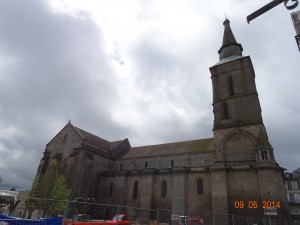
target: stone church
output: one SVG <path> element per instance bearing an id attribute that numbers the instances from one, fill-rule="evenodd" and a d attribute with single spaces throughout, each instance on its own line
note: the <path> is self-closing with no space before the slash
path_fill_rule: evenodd
<path id="1" fill-rule="evenodd" d="M 69 122 L 47 145 L 36 175 L 36 180 L 47 171 L 54 159 L 58 160 L 67 183 L 72 190 L 72 197 L 94 197 L 97 203 L 128 206 L 150 209 L 168 209 L 175 214 L 179 212 L 188 211 L 190 215 L 202 215 L 206 224 L 222 225 L 231 224 L 229 215 L 237 215 L 252 218 L 264 218 L 265 207 L 274 207 L 278 214 L 272 218 L 289 218 L 288 205 L 283 179 L 283 170 L 275 160 L 272 146 L 269 142 L 265 126 L 262 119 L 261 108 L 255 82 L 255 73 L 250 57 L 242 55 L 243 48 L 236 40 L 230 27 L 230 23 L 227 18 L 223 23 L 224 27 L 223 43 L 219 51 L 219 61 L 210 68 L 213 91 L 213 111 L 214 117 L 212 138 L 137 147 L 131 147 L 129 140 L 108 141 L 75 126 Z M 267 200 L 273 204 L 266 205 Z M 151 217 L 150 213 L 146 217 Z"/>

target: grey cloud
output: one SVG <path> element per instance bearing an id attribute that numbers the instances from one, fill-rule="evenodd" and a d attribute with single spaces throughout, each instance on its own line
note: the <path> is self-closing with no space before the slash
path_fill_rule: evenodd
<path id="1" fill-rule="evenodd" d="M 1 136 L 0 140 L 2 147 L 0 160 L 2 181 L 18 187 L 30 187 L 34 175 L 46 143 L 55 135 L 69 118 L 79 123 L 83 120 L 88 127 L 108 136 L 109 131 L 114 125 L 109 122 L 110 103 L 118 99 L 114 86 L 115 76 L 103 51 L 101 31 L 91 19 L 84 20 L 64 15 L 51 13 L 43 1 L 27 0 L 25 1 L 3 1 L 0 11 L 0 54 L 5 58 L 11 59 L 9 63 L 1 68 L 0 99 L 0 116 L 2 120 L 0 124 L 0 132 L 5 133 L 8 127 L 14 127 L 14 132 L 8 137 Z"/>

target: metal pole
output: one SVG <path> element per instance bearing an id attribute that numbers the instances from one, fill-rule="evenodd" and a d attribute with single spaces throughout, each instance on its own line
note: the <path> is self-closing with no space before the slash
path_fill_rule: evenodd
<path id="1" fill-rule="evenodd" d="M 157 224 L 159 224 L 159 207 L 157 210 Z"/>
<path id="2" fill-rule="evenodd" d="M 270 214 L 269 216 L 269 225 L 271 225 Z"/>

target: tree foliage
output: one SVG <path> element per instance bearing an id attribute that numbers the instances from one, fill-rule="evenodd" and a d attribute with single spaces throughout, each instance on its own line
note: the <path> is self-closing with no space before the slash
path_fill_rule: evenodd
<path id="1" fill-rule="evenodd" d="M 54 162 L 52 166 L 45 174 L 40 176 L 39 180 L 34 185 L 30 194 L 30 199 L 25 203 L 30 211 L 36 210 L 36 209 L 41 211 L 43 216 L 55 216 L 64 214 L 64 212 L 66 205 L 66 201 L 69 197 L 71 190 L 67 186 L 64 178 L 60 171 L 59 165 L 57 161 Z"/>

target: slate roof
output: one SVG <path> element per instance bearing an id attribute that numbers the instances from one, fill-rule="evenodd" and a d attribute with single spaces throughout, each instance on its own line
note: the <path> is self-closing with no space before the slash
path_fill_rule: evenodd
<path id="1" fill-rule="evenodd" d="M 132 147 L 127 154 L 122 157 L 124 159 L 128 158 L 141 157 L 150 156 L 163 155 L 167 155 L 185 153 L 194 153 L 208 151 L 213 151 L 214 149 L 214 140 L 213 138 L 210 138 L 206 139 L 194 140 L 179 142 L 172 143 L 153 145 L 136 147 Z"/>
<path id="2" fill-rule="evenodd" d="M 96 146 L 100 148 L 102 148 L 110 150 L 113 148 L 114 148 L 120 144 L 120 143 L 124 141 L 122 140 L 111 142 L 110 142 L 95 135 L 72 125 L 74 128 L 82 137 L 84 139 L 90 144 Z"/>
<path id="3" fill-rule="evenodd" d="M 257 141 L 256 148 L 256 149 L 260 150 L 258 149 L 273 149 L 270 143 L 269 142 L 267 137 L 265 133 L 261 130 L 260 130 Z"/>

